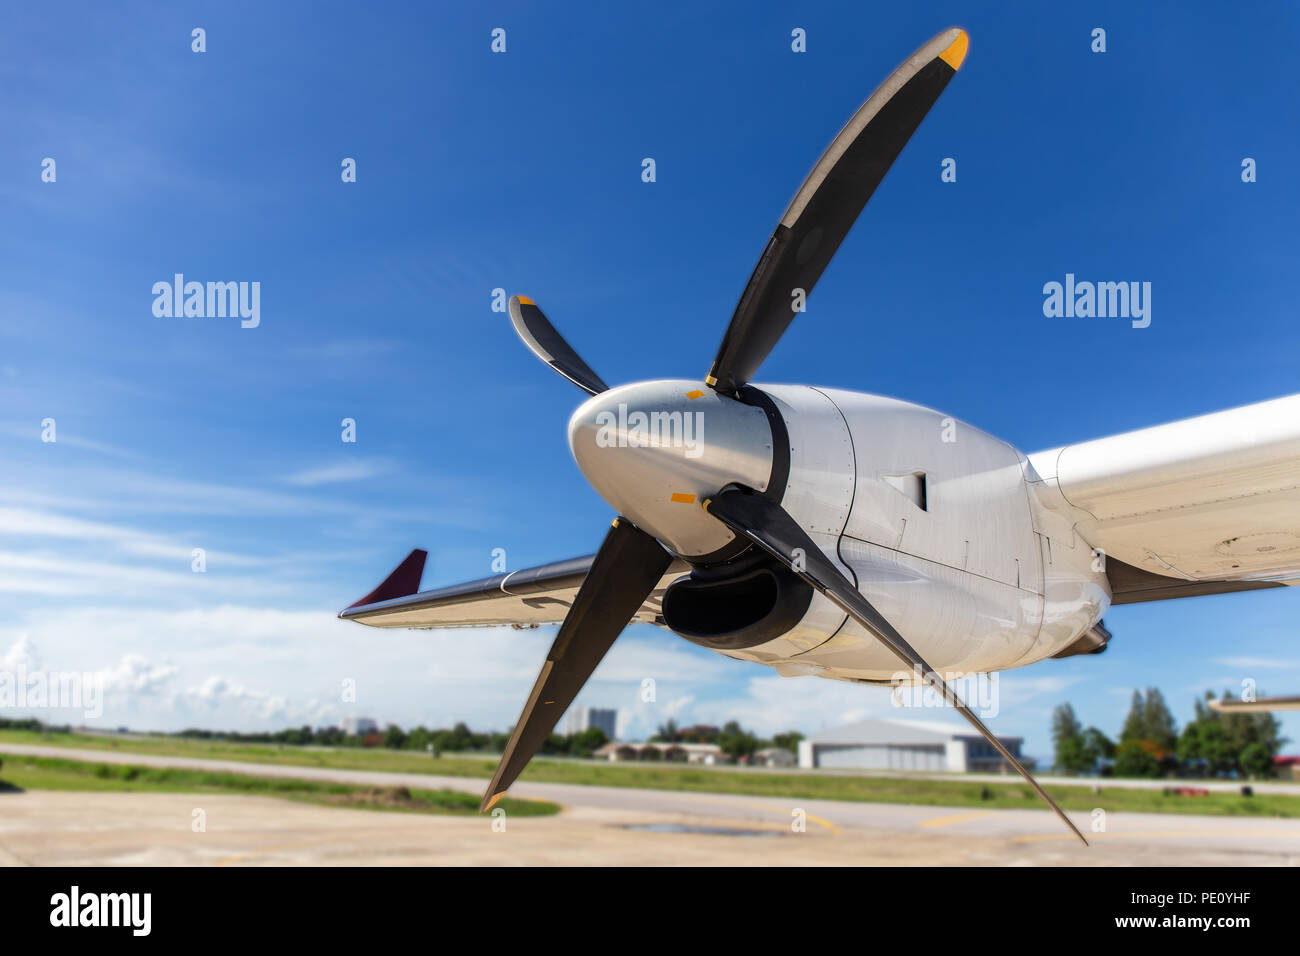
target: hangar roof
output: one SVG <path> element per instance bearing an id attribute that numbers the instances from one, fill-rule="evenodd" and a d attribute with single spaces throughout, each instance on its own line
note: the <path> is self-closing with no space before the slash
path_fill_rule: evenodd
<path id="1" fill-rule="evenodd" d="M 807 738 L 811 743 L 850 745 L 885 744 L 904 745 L 941 744 L 954 739 L 983 738 L 971 727 L 963 723 L 934 720 L 909 720 L 887 718 L 868 720 L 811 734 Z M 1002 742 L 1019 741 L 1019 737 L 997 735 Z"/>

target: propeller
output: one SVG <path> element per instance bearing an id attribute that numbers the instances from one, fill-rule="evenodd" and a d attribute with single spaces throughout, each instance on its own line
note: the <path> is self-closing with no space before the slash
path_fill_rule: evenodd
<path id="1" fill-rule="evenodd" d="M 768 242 L 742 294 L 705 382 L 723 394 L 733 395 L 751 379 L 795 317 L 797 289 L 806 299 L 885 174 L 964 60 L 969 42 L 966 32 L 955 27 L 935 37 L 908 59 L 867 99 L 832 142 L 802 184 Z"/>
<path id="2" fill-rule="evenodd" d="M 608 385 L 590 368 L 552 325 L 538 306 L 529 298 L 517 295 L 510 298 L 508 307 L 511 320 L 516 332 L 533 353 L 570 381 L 592 396 L 608 390 Z"/>
<path id="3" fill-rule="evenodd" d="M 967 33 L 955 27 L 933 38 L 896 70 L 856 112 L 808 175 L 773 233 L 739 301 L 705 382 L 719 393 L 734 398 L 756 372 L 793 320 L 796 289 L 809 294 L 888 170 L 964 60 L 968 45 Z M 480 808 L 487 810 L 503 795 L 543 743 L 607 651 L 666 572 L 672 557 L 654 538 L 623 518 L 615 519 L 557 635 Z M 1087 840 L 1027 770 L 988 729 L 955 692 L 839 570 L 778 502 L 731 486 L 704 502 L 704 508 L 738 535 L 775 557 L 862 625 L 956 709 L 1015 768 L 1086 846 Z M 521 339 L 544 362 L 592 396 L 608 390 L 606 383 L 583 361 L 530 298 L 512 296 L 508 312 Z"/>
<path id="4" fill-rule="evenodd" d="M 479 809 L 488 810 L 501 798 L 546 739 L 611 646 L 659 582 L 673 559 L 667 551 L 652 537 L 622 518 L 615 518 L 559 630 Z"/>
<path id="5" fill-rule="evenodd" d="M 733 396 L 751 379 L 795 317 L 795 289 L 807 297 L 900 152 L 964 61 L 969 44 L 966 32 L 953 27 L 930 40 L 888 77 L 857 111 L 824 152 L 799 189 L 768 242 L 742 294 L 705 382 L 720 393 Z M 592 396 L 609 389 L 602 379 L 582 360 L 531 299 L 517 295 L 509 301 L 509 315 L 521 339 L 542 360 Z"/>
<path id="6" fill-rule="evenodd" d="M 1033 788 L 1086 846 L 1088 841 L 1028 771 L 966 705 L 943 679 L 837 568 L 791 516 L 780 505 L 765 497 L 732 489 L 702 502 L 706 511 L 777 559 L 857 621 L 884 644 L 906 665 L 943 696 Z"/>

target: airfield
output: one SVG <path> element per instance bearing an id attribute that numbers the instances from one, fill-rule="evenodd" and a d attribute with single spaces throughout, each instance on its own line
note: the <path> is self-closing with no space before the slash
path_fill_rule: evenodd
<path id="1" fill-rule="evenodd" d="M 1300 819 L 1113 812 L 1106 815 L 1104 832 L 1093 832 L 1090 814 L 1070 813 L 1093 845 L 1085 849 L 1045 810 L 951 808 L 824 800 L 794 801 L 763 797 L 524 781 L 512 788 L 511 796 L 552 801 L 564 808 L 557 816 L 499 819 L 488 816 L 442 816 L 316 806 L 267 797 L 207 794 L 34 791 L 0 794 L 0 865 L 214 866 L 449 865 L 1077 865 L 1081 866 L 1300 865 Z M 14 744 L 4 748 L 13 753 L 168 767 L 229 770 L 247 774 L 345 782 L 380 787 L 442 787 L 480 794 L 486 781 L 463 777 L 263 764 Z M 206 831 L 192 832 L 194 809 L 205 811 Z M 806 824 L 802 833 L 791 827 L 796 809 Z"/>

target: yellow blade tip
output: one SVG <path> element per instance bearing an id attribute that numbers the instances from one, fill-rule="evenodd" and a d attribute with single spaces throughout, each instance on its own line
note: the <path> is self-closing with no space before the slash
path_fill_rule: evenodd
<path id="1" fill-rule="evenodd" d="M 938 56 L 955 71 L 959 70 L 967 54 L 969 41 L 966 31 L 959 29 L 957 36 L 953 42 Z"/>
<path id="2" fill-rule="evenodd" d="M 531 298 L 521 295 L 517 296 L 518 300 L 521 304 L 530 305 L 535 305 L 535 302 Z"/>
<path id="3" fill-rule="evenodd" d="M 492 795 L 489 799 L 485 801 L 480 811 L 481 812 L 486 812 L 491 810 L 505 795 L 506 791 L 502 790 Z"/>

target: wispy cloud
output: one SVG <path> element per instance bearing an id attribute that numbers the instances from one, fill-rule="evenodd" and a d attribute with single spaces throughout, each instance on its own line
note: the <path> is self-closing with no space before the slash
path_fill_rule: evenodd
<path id="1" fill-rule="evenodd" d="M 1223 666 L 1237 668 L 1247 671 L 1288 670 L 1300 668 L 1300 661 L 1274 658 L 1246 657 L 1229 657 L 1227 658 L 1216 658 L 1214 662 Z"/>
<path id="2" fill-rule="evenodd" d="M 388 473 L 393 469 L 391 463 L 385 460 L 369 459 L 355 459 L 304 470 L 285 476 L 282 480 L 288 484 L 301 487 L 309 487 L 369 479 Z"/>
<path id="3" fill-rule="evenodd" d="M 70 434 L 64 429 L 58 431 L 56 427 L 54 445 L 71 447 L 90 451 L 107 456 L 123 459 L 135 459 L 139 457 L 136 453 L 112 444 L 75 434 Z M 29 423 L 5 422 L 0 424 L 0 435 L 37 442 L 41 440 L 41 426 Z"/>
<path id="4" fill-rule="evenodd" d="M 12 508 L 0 508 L 0 540 L 7 536 L 24 540 L 54 539 L 111 546 L 133 556 L 164 559 L 173 562 L 190 561 L 195 542 L 177 540 L 187 534 L 182 532 L 170 537 L 126 526 L 87 520 L 47 510 Z M 214 550 L 206 553 L 208 557 L 227 566 L 241 567 L 265 565 L 266 559 Z"/>

